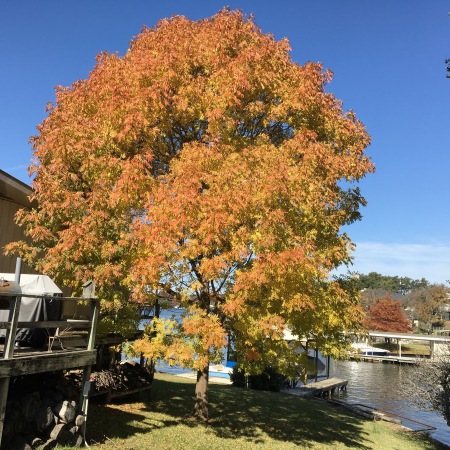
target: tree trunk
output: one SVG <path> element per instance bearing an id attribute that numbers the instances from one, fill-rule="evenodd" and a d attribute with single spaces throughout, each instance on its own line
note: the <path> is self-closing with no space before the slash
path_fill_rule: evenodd
<path id="1" fill-rule="evenodd" d="M 194 413 L 193 415 L 197 420 L 206 422 L 209 418 L 208 413 L 208 388 L 209 370 L 209 366 L 207 366 L 202 370 L 197 372 L 197 380 L 195 390 L 195 400 Z"/>

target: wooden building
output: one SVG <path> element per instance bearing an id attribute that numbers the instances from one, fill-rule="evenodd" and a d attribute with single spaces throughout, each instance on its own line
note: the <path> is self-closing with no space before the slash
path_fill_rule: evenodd
<path id="1" fill-rule="evenodd" d="M 29 197 L 32 193 L 32 188 L 28 185 L 13 177 L 0 169 L 0 273 L 15 273 L 16 258 L 12 258 L 5 256 L 3 250 L 6 245 L 12 242 L 20 240 L 27 240 L 23 232 L 22 228 L 16 225 L 14 218 L 17 211 L 23 208 L 30 208 L 34 206 L 30 201 Z M 35 273 L 33 270 L 24 264 L 21 271 L 30 274 Z"/>

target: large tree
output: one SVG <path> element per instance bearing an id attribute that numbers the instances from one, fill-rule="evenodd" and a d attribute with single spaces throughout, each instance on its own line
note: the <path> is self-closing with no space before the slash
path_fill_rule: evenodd
<path id="1" fill-rule="evenodd" d="M 340 101 L 324 89 L 333 75 L 314 62 L 301 66 L 291 60 L 288 42 L 262 33 L 251 17 L 226 9 L 208 19 L 194 22 L 180 16 L 160 21 L 153 29 L 145 29 L 133 41 L 125 56 L 101 54 L 89 77 L 57 91 L 56 100 L 33 142 L 36 161 L 33 167 L 35 196 L 40 208 L 21 214 L 19 219 L 35 242 L 32 248 L 20 243 L 10 248 L 64 282 L 93 278 L 106 299 L 132 291 L 137 299 L 165 290 L 176 292 L 186 312 L 182 325 L 157 323 L 153 326 L 162 332 L 151 343 L 139 342 L 149 356 L 160 354 L 174 361 L 180 361 L 198 371 L 195 416 L 207 420 L 208 362 L 217 358 L 228 334 L 232 332 L 240 366 L 255 370 L 271 363 L 286 372 L 297 362 L 298 354 L 283 338 L 284 331 L 314 339 L 316 347 L 338 356 L 348 345 L 344 331 L 357 331 L 362 320 L 357 294 L 345 280 L 332 280 L 330 271 L 351 261 L 352 241 L 340 228 L 360 219 L 359 207 L 365 204 L 356 182 L 374 169 L 364 152 L 371 139 L 352 111 L 344 112 Z"/>

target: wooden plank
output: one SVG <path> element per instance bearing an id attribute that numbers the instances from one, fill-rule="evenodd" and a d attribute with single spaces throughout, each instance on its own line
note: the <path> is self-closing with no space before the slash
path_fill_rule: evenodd
<path id="1" fill-rule="evenodd" d="M 90 319 L 92 324 L 90 329 L 87 347 L 88 350 L 93 350 L 95 345 L 96 331 L 97 324 L 99 316 L 100 304 L 99 300 L 95 300 L 97 301 L 91 303 L 91 312 Z"/>
<path id="2" fill-rule="evenodd" d="M 11 328 L 6 331 L 5 341 L 5 345 L 3 353 L 3 359 L 12 358 L 14 350 L 15 340 L 17 332 L 19 315 L 20 313 L 21 301 L 21 297 L 12 297 L 11 302 L 8 320 L 11 324 Z"/>
<path id="3" fill-rule="evenodd" d="M 88 320 L 84 320 L 74 321 L 69 320 L 65 321 L 47 321 L 29 322 L 19 321 L 17 326 L 20 328 L 40 328 L 44 329 L 61 328 L 67 328 L 86 329 L 90 327 L 92 323 Z M 0 322 L 0 329 L 11 329 L 11 322 Z"/>
<path id="4" fill-rule="evenodd" d="M 27 322 L 18 322 L 18 328 L 38 328 L 43 329 L 50 328 L 48 329 L 57 328 L 67 328 L 86 329 L 90 327 L 92 323 L 88 320 L 81 320 L 79 321 L 49 321 Z"/>
<path id="5" fill-rule="evenodd" d="M 337 386 L 347 384 L 348 382 L 347 380 L 343 380 L 338 378 L 332 378 L 324 380 L 308 384 L 303 387 L 312 389 L 316 388 L 327 389 Z"/>
<path id="6" fill-rule="evenodd" d="M 56 341 L 54 345 L 58 348 L 58 342 L 64 346 L 62 347 L 82 347 L 86 348 L 88 343 L 88 334 L 77 334 L 63 334 L 58 336 L 55 340 Z M 96 338 L 95 343 L 97 345 L 119 345 L 123 343 L 123 337 L 119 336 L 105 336 L 107 337 Z"/>
<path id="7" fill-rule="evenodd" d="M 56 343 L 52 344 L 52 345 L 57 347 L 58 345 L 63 348 L 72 347 L 81 347 L 86 349 L 87 345 L 87 335 L 73 334 L 75 335 L 61 335 L 55 338 Z"/>
<path id="8" fill-rule="evenodd" d="M 80 393 L 79 405 L 81 405 L 81 412 L 83 416 L 87 416 L 87 412 L 89 400 L 89 392 L 91 383 L 90 378 L 92 367 L 91 365 L 84 365 L 82 381 Z M 86 423 L 83 423 L 82 434 L 84 435 Z"/>
<path id="9" fill-rule="evenodd" d="M 96 360 L 96 350 L 79 350 L 79 351 L 51 353 L 41 353 L 37 355 L 17 357 L 10 359 L 0 360 L 0 378 L 14 376 L 39 373 L 70 368 L 82 367 L 88 365 L 95 364 Z"/>
<path id="10" fill-rule="evenodd" d="M 321 396 L 329 394 L 334 392 L 338 390 L 346 389 L 348 382 L 349 381 L 336 378 L 332 378 L 320 381 L 311 383 L 300 387 L 300 391 L 304 392 L 306 394 L 316 396 Z"/>

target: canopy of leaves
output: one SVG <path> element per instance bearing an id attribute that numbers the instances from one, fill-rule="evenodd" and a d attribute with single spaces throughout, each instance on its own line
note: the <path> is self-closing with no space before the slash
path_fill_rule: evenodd
<path id="1" fill-rule="evenodd" d="M 20 242 L 10 247 L 39 269 L 74 287 L 87 278 L 94 279 L 105 299 L 126 298 L 132 290 L 135 298 L 148 300 L 150 292 L 173 288 L 188 314 L 169 342 L 158 341 L 158 349 L 148 350 L 149 355 L 165 351 L 199 369 L 216 356 L 228 332 L 233 332 L 242 364 L 273 362 L 286 368 L 296 360 L 295 352 L 282 337 L 286 327 L 299 336 L 313 336 L 324 351 L 337 354 L 347 345 L 341 331 L 357 330 L 362 320 L 357 291 L 349 289 L 345 281 L 330 281 L 330 271 L 351 261 L 352 242 L 340 228 L 360 218 L 359 208 L 366 203 L 355 183 L 374 169 L 364 152 L 371 139 L 353 112 L 343 112 L 341 102 L 324 90 L 332 75 L 319 64 L 298 65 L 291 60 L 288 42 L 263 33 L 251 19 L 227 8 L 211 18 L 194 22 L 178 15 L 138 34 L 124 57 L 102 53 L 89 77 L 57 91 L 56 100 L 32 141 L 36 160 L 31 169 L 38 209 L 20 214 L 19 220 L 33 239 L 33 247 Z"/>
<path id="2" fill-rule="evenodd" d="M 428 282 L 424 277 L 420 280 L 415 280 L 408 277 L 390 276 L 382 275 L 376 272 L 371 272 L 368 274 L 358 274 L 356 278 L 357 286 L 359 290 L 368 289 L 373 289 L 380 290 L 392 293 L 405 294 L 413 290 L 426 287 L 430 284 Z"/>
<path id="3" fill-rule="evenodd" d="M 406 316 L 400 301 L 393 300 L 389 295 L 387 295 L 371 307 L 368 312 L 368 316 L 366 326 L 369 330 L 389 332 L 411 332 L 411 325 L 410 321 Z"/>

